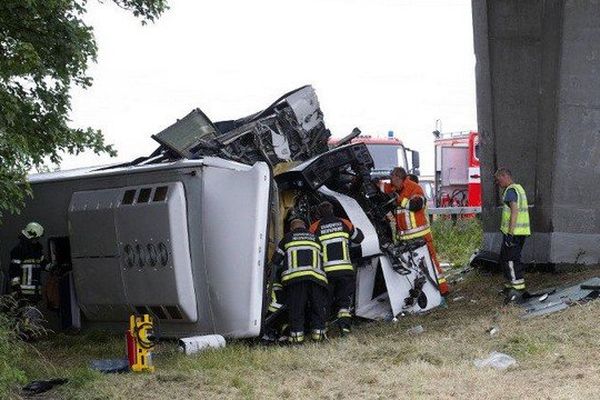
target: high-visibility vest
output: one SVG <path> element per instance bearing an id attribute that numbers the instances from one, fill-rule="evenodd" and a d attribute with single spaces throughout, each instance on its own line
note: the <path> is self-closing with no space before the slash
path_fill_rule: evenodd
<path id="1" fill-rule="evenodd" d="M 508 235 L 510 221 L 511 211 L 510 207 L 506 204 L 506 196 L 509 189 L 514 189 L 517 194 L 517 199 L 518 211 L 516 223 L 513 234 L 521 236 L 526 236 L 530 235 L 530 223 L 528 205 L 526 194 L 522 186 L 518 184 L 514 183 L 506 188 L 503 194 L 503 206 L 501 224 L 501 232 Z"/>

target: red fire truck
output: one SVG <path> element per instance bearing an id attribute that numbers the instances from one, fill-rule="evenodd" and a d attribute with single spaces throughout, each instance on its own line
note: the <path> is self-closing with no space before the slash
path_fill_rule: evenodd
<path id="1" fill-rule="evenodd" d="M 436 207 L 481 207 L 481 190 L 479 148 L 479 134 L 475 131 L 442 133 L 434 130 L 435 142 L 435 179 Z"/>
<path id="2" fill-rule="evenodd" d="M 405 147 L 401 140 L 395 137 L 393 131 L 389 131 L 387 137 L 373 137 L 369 135 L 359 135 L 351 139 L 350 143 L 365 143 L 370 152 L 375 164 L 372 176 L 388 176 L 390 171 L 395 167 L 403 167 L 407 172 L 419 175 L 419 152 Z M 338 145 L 340 141 L 332 138 L 330 141 L 330 146 L 334 146 Z M 410 161 L 410 168 L 408 153 L 411 152 Z"/>

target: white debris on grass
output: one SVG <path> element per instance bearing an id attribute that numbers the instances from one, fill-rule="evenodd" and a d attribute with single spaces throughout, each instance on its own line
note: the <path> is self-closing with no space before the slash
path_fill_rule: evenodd
<path id="1" fill-rule="evenodd" d="M 490 353 L 488 357 L 484 359 L 478 359 L 474 361 L 475 367 L 480 368 L 489 367 L 501 370 L 504 370 L 510 367 L 518 365 L 516 360 L 512 357 L 506 354 L 494 351 Z"/>

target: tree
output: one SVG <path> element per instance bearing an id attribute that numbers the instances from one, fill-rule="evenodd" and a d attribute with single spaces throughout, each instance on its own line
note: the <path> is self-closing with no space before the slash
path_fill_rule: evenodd
<path id="1" fill-rule="evenodd" d="M 77 154 L 87 149 L 100 153 L 116 154 L 115 148 L 105 143 L 101 131 L 89 127 L 81 128 L 71 127 L 69 123 L 70 100 L 69 89 L 72 84 L 87 88 L 92 84 L 92 79 L 86 75 L 88 64 L 95 61 L 97 49 L 92 30 L 83 20 L 88 0 L 0 0 L 0 222 L 3 211 L 18 212 L 30 191 L 25 175 L 33 168 L 42 168 L 48 161 L 59 165 L 62 153 Z M 153 22 L 167 9 L 167 0 L 111 0 L 117 5 L 139 17 L 142 23 Z"/>

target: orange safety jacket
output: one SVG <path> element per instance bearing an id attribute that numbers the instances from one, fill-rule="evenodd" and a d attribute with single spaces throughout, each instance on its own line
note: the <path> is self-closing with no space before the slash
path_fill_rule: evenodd
<path id="1" fill-rule="evenodd" d="M 398 193 L 396 213 L 397 236 L 399 240 L 407 240 L 419 238 L 423 238 L 427 243 L 428 250 L 437 273 L 438 288 L 443 296 L 449 295 L 449 287 L 437 258 L 431 234 L 430 224 L 426 212 L 426 198 L 420 185 L 406 178 L 402 190 Z M 419 209 L 414 211 L 409 211 L 409 205 L 410 201 L 421 197 L 423 206 Z M 385 183 L 383 188 L 385 193 L 390 193 L 396 190 L 390 183 Z"/>
<path id="2" fill-rule="evenodd" d="M 398 194 L 395 215 L 399 240 L 407 240 L 424 237 L 431 232 L 429 221 L 426 212 L 426 198 L 420 185 L 406 178 L 402 189 Z M 418 210 L 412 211 L 409 210 L 409 202 L 420 197 L 424 206 Z M 384 184 L 384 192 L 389 193 L 396 189 L 389 183 Z"/>

